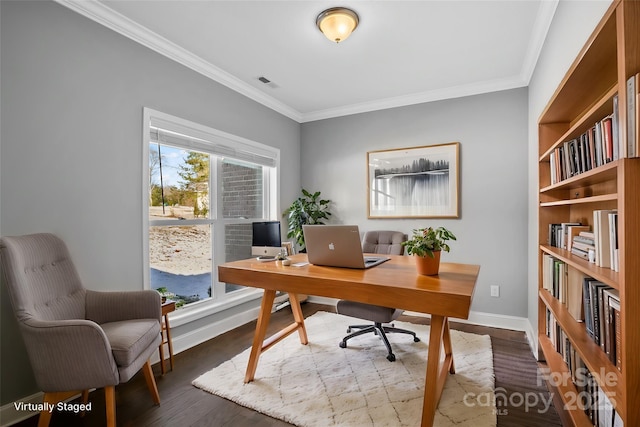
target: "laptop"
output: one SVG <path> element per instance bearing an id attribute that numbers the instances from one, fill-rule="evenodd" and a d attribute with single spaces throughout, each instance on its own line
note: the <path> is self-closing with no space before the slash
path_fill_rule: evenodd
<path id="1" fill-rule="evenodd" d="M 309 263 L 316 265 L 362 269 L 373 267 L 389 260 L 391 258 L 379 256 L 363 256 L 359 230 L 357 225 L 303 225 L 303 230 Z"/>

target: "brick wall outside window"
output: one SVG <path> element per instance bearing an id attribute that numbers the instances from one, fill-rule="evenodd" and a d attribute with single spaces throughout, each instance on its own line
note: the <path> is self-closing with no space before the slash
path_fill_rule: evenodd
<path id="1" fill-rule="evenodd" d="M 263 180 L 261 167 L 249 167 L 233 163 L 222 162 L 222 188 L 223 215 L 224 219 L 235 218 L 262 218 L 263 212 L 263 197 L 262 190 Z M 252 224 L 235 224 L 225 226 L 225 261 L 232 261 L 251 257 Z"/>

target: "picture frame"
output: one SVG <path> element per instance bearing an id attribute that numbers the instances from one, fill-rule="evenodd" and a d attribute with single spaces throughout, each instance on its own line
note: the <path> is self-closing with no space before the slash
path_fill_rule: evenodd
<path id="1" fill-rule="evenodd" d="M 284 248 L 286 252 L 286 255 L 289 256 L 294 255 L 293 250 L 293 246 L 292 242 L 282 242 L 282 248 Z"/>
<path id="2" fill-rule="evenodd" d="M 459 218 L 459 173 L 459 142 L 367 152 L 367 172 L 368 218 Z"/>

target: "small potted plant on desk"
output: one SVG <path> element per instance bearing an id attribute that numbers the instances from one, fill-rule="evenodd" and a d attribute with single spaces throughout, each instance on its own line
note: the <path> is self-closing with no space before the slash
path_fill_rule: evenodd
<path id="1" fill-rule="evenodd" d="M 407 241 L 402 243 L 406 248 L 408 254 L 416 256 L 415 257 L 418 274 L 425 275 L 437 275 L 439 270 L 441 250 L 449 252 L 450 248 L 446 241 L 456 240 L 455 234 L 443 227 L 434 228 L 429 227 L 427 228 L 414 229 L 412 237 Z"/>

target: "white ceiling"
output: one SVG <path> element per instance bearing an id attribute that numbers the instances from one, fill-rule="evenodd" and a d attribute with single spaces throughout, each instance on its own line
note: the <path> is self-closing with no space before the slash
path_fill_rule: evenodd
<path id="1" fill-rule="evenodd" d="M 350 1 L 241 1 L 170 0 L 116 1 L 56 0 L 61 3 L 295 120 L 302 122 L 405 105 L 527 86 L 557 5 L 557 0 L 383 1 L 370 0 Z M 360 15 L 360 25 L 348 40 L 336 45 L 326 39 L 315 25 L 315 18 L 322 10 L 335 6 L 349 6 Z M 266 85 L 257 79 L 265 76 L 271 83 Z"/>

